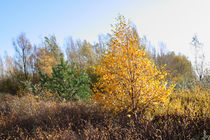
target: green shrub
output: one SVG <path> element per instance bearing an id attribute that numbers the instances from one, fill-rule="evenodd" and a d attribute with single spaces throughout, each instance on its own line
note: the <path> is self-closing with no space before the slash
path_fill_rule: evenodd
<path id="1" fill-rule="evenodd" d="M 0 80 L 0 94 L 3 93 L 9 93 L 13 95 L 15 95 L 19 89 L 19 84 L 16 79 L 16 77 L 7 77 L 5 78 Z"/>
<path id="2" fill-rule="evenodd" d="M 90 93 L 90 80 L 88 76 L 85 72 L 81 72 L 79 73 L 75 65 L 70 66 L 62 59 L 61 58 L 61 63 L 57 65 L 53 68 L 52 76 L 49 76 L 45 74 L 41 74 L 41 85 L 42 87 L 52 91 L 52 93 L 56 93 L 62 98 L 64 98 L 68 100 L 77 100 L 82 99 L 80 100 L 85 100 L 89 97 Z"/>

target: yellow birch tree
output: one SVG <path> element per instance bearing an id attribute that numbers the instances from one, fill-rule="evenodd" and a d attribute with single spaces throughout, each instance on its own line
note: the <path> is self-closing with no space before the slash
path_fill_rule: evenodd
<path id="1" fill-rule="evenodd" d="M 139 49 L 139 41 L 136 36 L 132 33 L 132 28 L 130 24 L 123 16 L 119 16 L 116 24 L 113 33 L 112 39 L 110 43 L 110 48 L 103 61 L 103 62 L 96 67 L 96 71 L 100 78 L 98 82 L 94 86 L 94 90 L 93 101 L 99 104 L 104 108 L 115 112 L 128 111 L 126 112 L 146 111 L 148 108 L 156 106 L 162 103 L 166 103 L 169 95 L 174 87 L 170 85 L 167 89 L 167 82 L 165 81 L 165 77 L 167 73 L 162 70 L 158 70 L 154 64 L 145 56 L 145 49 Z"/>

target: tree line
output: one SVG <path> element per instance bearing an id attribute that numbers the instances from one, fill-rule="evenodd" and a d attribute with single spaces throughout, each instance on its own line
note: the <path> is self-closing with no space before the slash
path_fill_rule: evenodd
<path id="1" fill-rule="evenodd" d="M 98 82 L 100 75 L 96 72 L 96 68 L 105 59 L 105 55 L 109 52 L 113 42 L 113 40 L 116 36 L 110 34 L 104 35 L 99 35 L 97 43 L 91 43 L 86 40 L 74 40 L 71 38 L 68 39 L 65 46 L 65 52 L 60 48 L 63 46 L 59 46 L 55 35 L 44 37 L 44 41 L 39 45 L 33 45 L 24 33 L 21 33 L 13 42 L 15 52 L 14 56 L 5 55 L 4 57 L 0 57 L 0 93 L 6 93 L 17 94 L 20 89 L 25 89 L 29 83 L 32 85 L 40 85 L 40 90 L 44 88 L 53 89 L 53 92 L 65 94 L 65 92 L 73 92 L 74 89 L 69 87 L 79 86 L 77 90 L 85 88 L 84 89 L 89 92 L 93 92 L 93 85 Z M 153 48 L 152 51 L 147 44 L 147 40 L 140 37 L 135 26 L 131 26 L 130 32 L 132 37 L 136 40 L 136 45 L 139 50 L 145 50 L 145 56 L 151 61 L 160 69 L 163 69 L 169 74 L 165 77 L 170 84 L 176 83 L 176 88 L 190 88 L 198 81 L 203 81 L 208 87 L 209 81 L 209 75 L 205 73 L 203 69 L 201 71 L 201 62 L 199 66 L 197 59 L 195 70 L 191 63 L 185 55 L 177 55 L 173 52 L 166 52 L 162 51 L 158 52 Z M 192 43 L 195 46 L 199 45 L 197 40 L 194 37 Z M 75 79 L 75 82 L 67 83 L 71 79 Z M 60 84 L 52 82 L 60 79 Z M 82 87 L 82 85 L 86 85 L 86 88 Z"/>

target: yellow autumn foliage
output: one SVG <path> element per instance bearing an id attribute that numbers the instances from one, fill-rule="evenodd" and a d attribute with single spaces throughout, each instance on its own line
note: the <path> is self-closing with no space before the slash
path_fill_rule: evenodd
<path id="1" fill-rule="evenodd" d="M 165 77 L 167 74 L 165 71 L 157 69 L 155 65 L 145 56 L 145 49 L 139 49 L 139 42 L 132 32 L 132 28 L 128 21 L 123 17 L 119 15 L 118 22 L 114 29 L 109 51 L 105 56 L 104 61 L 96 67 L 96 71 L 100 78 L 98 82 L 94 86 L 94 90 L 93 101 L 99 104 L 104 108 L 115 112 L 126 111 L 130 112 L 139 111 L 144 111 L 152 106 L 157 106 L 161 103 L 166 103 L 169 95 L 173 89 L 174 86 L 167 86 L 167 82 L 165 81 Z"/>
<path id="2" fill-rule="evenodd" d="M 40 48 L 38 51 L 37 56 L 36 66 L 39 70 L 40 71 L 43 73 L 49 75 L 47 76 L 51 76 L 52 71 L 52 67 L 58 64 L 58 61 L 56 61 L 55 57 L 44 48 Z"/>

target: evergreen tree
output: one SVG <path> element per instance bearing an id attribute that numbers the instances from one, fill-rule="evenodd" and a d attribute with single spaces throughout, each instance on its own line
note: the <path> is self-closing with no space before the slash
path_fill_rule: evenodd
<path id="1" fill-rule="evenodd" d="M 53 92 L 57 93 L 61 96 L 60 97 L 64 98 L 68 100 L 78 100 L 80 99 L 85 100 L 89 97 L 90 91 L 90 81 L 88 75 L 84 72 L 82 72 L 78 73 L 78 71 L 75 65 L 70 66 L 63 60 L 65 59 L 61 59 L 61 63 L 53 67 L 52 75 L 50 78 L 49 76 L 45 74 L 41 74 L 41 82 L 43 87 L 48 89 L 52 91 Z"/>

